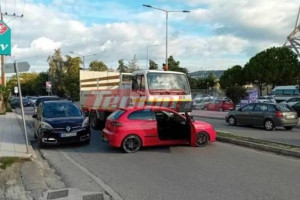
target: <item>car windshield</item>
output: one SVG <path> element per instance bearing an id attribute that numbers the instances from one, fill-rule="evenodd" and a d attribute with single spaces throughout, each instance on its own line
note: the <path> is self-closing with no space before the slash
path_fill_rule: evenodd
<path id="1" fill-rule="evenodd" d="M 186 76 L 183 74 L 162 73 L 161 73 L 148 73 L 147 76 L 148 86 L 150 93 L 162 90 L 164 92 L 177 92 L 181 94 L 190 94 L 190 90 Z"/>
<path id="2" fill-rule="evenodd" d="M 76 106 L 71 103 L 65 103 L 61 102 L 59 103 L 50 103 L 44 104 L 43 109 L 43 117 L 48 118 L 52 118 L 69 117 L 74 117 L 81 116 L 81 114 L 80 110 Z"/>

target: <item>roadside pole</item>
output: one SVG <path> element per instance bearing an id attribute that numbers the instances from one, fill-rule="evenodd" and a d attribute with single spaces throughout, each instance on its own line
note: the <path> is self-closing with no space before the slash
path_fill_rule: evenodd
<path id="1" fill-rule="evenodd" d="M 15 72 L 16 72 L 18 86 L 19 94 L 20 102 L 22 117 L 23 124 L 25 136 L 26 144 L 26 151 L 27 155 L 29 153 L 28 148 L 28 139 L 27 134 L 26 123 L 25 119 L 24 110 L 22 98 L 22 96 L 20 82 L 19 78 L 18 67 L 16 61 L 14 63 Z"/>

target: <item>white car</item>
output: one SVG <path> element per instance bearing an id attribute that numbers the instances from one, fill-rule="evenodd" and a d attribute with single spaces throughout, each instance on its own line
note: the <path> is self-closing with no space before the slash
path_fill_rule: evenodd
<path id="1" fill-rule="evenodd" d="M 209 98 L 202 99 L 198 98 L 199 99 L 194 99 L 193 104 L 193 108 L 196 109 L 202 109 L 200 110 L 204 109 L 205 105 L 206 105 L 211 101 L 213 101 Z"/>
<path id="2" fill-rule="evenodd" d="M 276 99 L 275 101 L 274 97 L 270 96 L 260 96 L 259 98 L 258 96 L 257 102 L 260 103 L 276 103 Z"/>
<path id="3" fill-rule="evenodd" d="M 290 106 L 294 105 L 296 102 L 300 102 L 300 97 L 292 97 L 280 103 L 282 104 L 286 104 Z"/>

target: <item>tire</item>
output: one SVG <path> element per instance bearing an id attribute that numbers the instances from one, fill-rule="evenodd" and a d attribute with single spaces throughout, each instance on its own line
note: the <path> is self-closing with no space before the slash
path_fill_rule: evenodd
<path id="1" fill-rule="evenodd" d="M 37 137 L 38 142 L 38 146 L 40 149 L 45 147 L 45 145 L 42 141 L 42 139 L 39 135 L 39 137 Z"/>
<path id="2" fill-rule="evenodd" d="M 294 128 L 291 126 L 285 126 L 283 127 L 287 130 L 292 130 Z"/>
<path id="3" fill-rule="evenodd" d="M 90 143 L 90 139 L 88 139 L 84 141 L 83 140 L 82 144 L 87 145 L 91 144 Z"/>
<path id="4" fill-rule="evenodd" d="M 90 125 L 92 129 L 96 130 L 100 130 L 100 123 L 98 119 L 97 120 L 97 116 L 96 112 L 91 112 L 90 115 L 90 120 L 89 118 L 90 122 Z"/>
<path id="5" fill-rule="evenodd" d="M 272 120 L 268 119 L 266 119 L 264 123 L 264 128 L 268 131 L 273 131 L 275 127 L 274 122 Z"/>
<path id="6" fill-rule="evenodd" d="M 122 148 L 125 153 L 134 153 L 138 151 L 141 147 L 142 146 L 142 142 L 140 138 L 138 136 L 134 135 L 130 135 L 128 136 L 123 140 L 122 144 Z"/>
<path id="7" fill-rule="evenodd" d="M 203 147 L 207 145 L 209 141 L 209 137 L 207 133 L 203 132 L 201 132 L 197 134 L 196 137 L 196 147 Z"/>
<path id="8" fill-rule="evenodd" d="M 235 126 L 237 123 L 237 122 L 234 116 L 229 116 L 228 120 L 228 124 L 231 126 Z"/>

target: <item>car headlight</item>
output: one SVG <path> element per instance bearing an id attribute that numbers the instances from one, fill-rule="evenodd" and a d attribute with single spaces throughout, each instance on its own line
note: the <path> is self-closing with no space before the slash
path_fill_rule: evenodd
<path id="1" fill-rule="evenodd" d="M 51 125 L 46 122 L 42 122 L 41 124 L 41 128 L 44 130 L 54 130 L 54 129 Z"/>
<path id="2" fill-rule="evenodd" d="M 83 122 L 82 125 L 82 127 L 86 128 L 89 127 L 89 119 L 90 118 L 86 117 Z"/>

